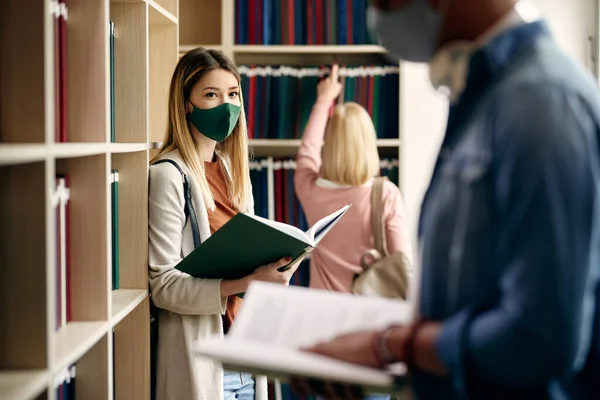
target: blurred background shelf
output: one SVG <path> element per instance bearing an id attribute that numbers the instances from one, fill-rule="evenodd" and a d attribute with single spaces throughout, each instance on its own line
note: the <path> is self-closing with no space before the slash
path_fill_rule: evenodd
<path id="1" fill-rule="evenodd" d="M 104 322 L 70 322 L 59 330 L 55 336 L 55 359 L 53 365 L 53 371 L 57 372 L 76 362 L 104 336 L 108 330 L 108 323 Z"/>
<path id="2" fill-rule="evenodd" d="M 49 374 L 44 370 L 0 371 L 0 400 L 27 400 L 37 398 L 41 393 L 45 391 L 49 383 Z"/>
<path id="3" fill-rule="evenodd" d="M 114 326 L 117 324 L 126 316 L 146 298 L 148 294 L 148 290 L 132 289 L 121 289 L 112 291 L 112 308 L 111 325 Z"/>

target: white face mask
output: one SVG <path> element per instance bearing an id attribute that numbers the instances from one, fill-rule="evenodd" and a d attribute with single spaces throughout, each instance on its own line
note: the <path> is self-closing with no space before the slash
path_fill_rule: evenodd
<path id="1" fill-rule="evenodd" d="M 404 61 L 428 63 L 433 57 L 436 49 L 443 18 L 442 12 L 433 9 L 427 0 L 411 0 L 408 4 L 400 9 L 389 12 L 381 11 L 370 5 L 367 11 L 367 23 L 369 30 L 377 36 L 379 43 L 393 55 Z"/>

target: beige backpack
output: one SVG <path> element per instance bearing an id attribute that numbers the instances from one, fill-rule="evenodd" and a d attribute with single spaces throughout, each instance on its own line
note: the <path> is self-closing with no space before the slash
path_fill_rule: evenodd
<path id="1" fill-rule="evenodd" d="M 408 290 L 411 268 L 410 262 L 403 252 L 389 254 L 387 249 L 385 229 L 383 218 L 383 187 L 386 177 L 375 177 L 371 194 L 371 222 L 375 248 L 368 251 L 362 255 L 360 262 L 363 272 L 355 276 L 352 287 L 352 294 L 406 299 Z"/>

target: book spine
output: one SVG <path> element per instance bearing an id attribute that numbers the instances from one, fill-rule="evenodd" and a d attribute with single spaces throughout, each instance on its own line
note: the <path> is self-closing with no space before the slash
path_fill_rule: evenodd
<path id="1" fill-rule="evenodd" d="M 117 291 L 120 287 L 120 281 L 119 276 L 120 268 L 119 261 L 120 257 L 119 250 L 119 174 L 118 170 L 111 170 L 111 199 L 112 221 L 112 289 Z"/>

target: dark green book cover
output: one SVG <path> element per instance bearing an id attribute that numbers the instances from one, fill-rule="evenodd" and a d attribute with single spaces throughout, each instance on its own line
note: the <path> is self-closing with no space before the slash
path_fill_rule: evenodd
<path id="1" fill-rule="evenodd" d="M 112 227 L 112 290 L 118 290 L 120 286 L 119 281 L 119 206 L 118 208 L 119 200 L 119 186 L 119 179 L 118 170 L 111 170 L 111 193 Z"/>
<path id="2" fill-rule="evenodd" d="M 327 234 L 345 213 L 350 206 L 346 206 L 314 224 L 306 233 L 289 225 L 241 213 L 236 215 L 180 262 L 175 268 L 195 277 L 210 279 L 238 279 L 248 275 L 261 266 L 274 262 L 289 255 L 295 260 L 317 245 L 320 240 Z"/>

